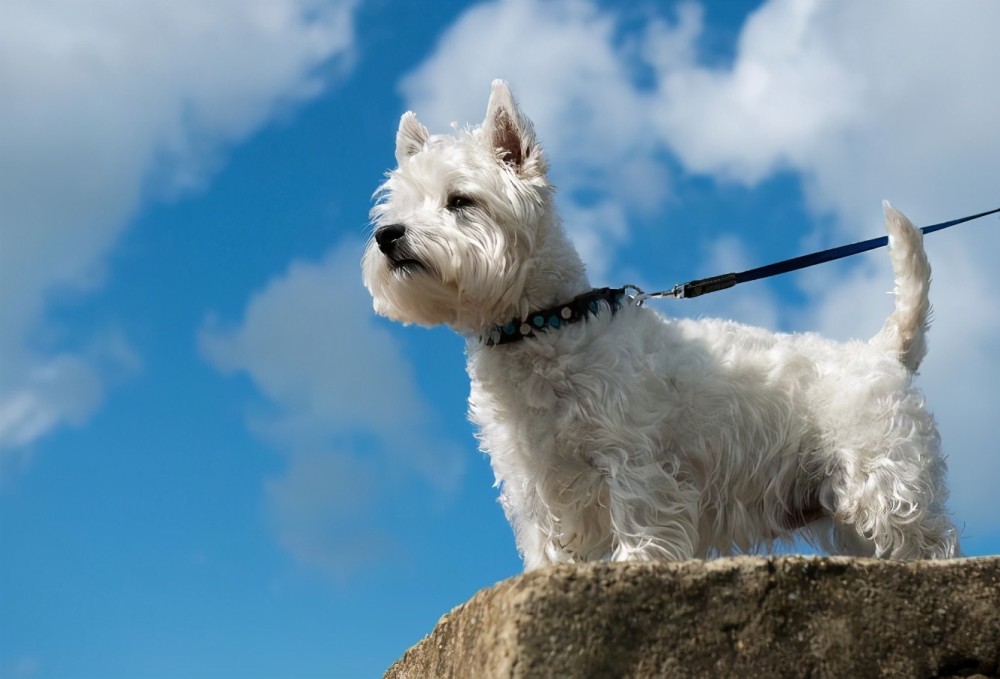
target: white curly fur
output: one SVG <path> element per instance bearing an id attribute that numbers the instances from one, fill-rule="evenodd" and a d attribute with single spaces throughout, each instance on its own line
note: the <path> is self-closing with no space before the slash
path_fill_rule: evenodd
<path id="1" fill-rule="evenodd" d="M 363 257 L 363 274 L 377 312 L 406 323 L 447 324 L 467 337 L 471 419 L 478 425 L 481 448 L 490 456 L 504 508 L 527 568 L 565 561 L 681 559 L 768 549 L 799 534 L 832 552 L 895 558 L 948 557 L 958 554 L 957 534 L 945 511 L 944 462 L 935 425 L 911 379 L 924 354 L 930 272 L 920 233 L 901 213 L 884 204 L 896 281 L 896 309 L 873 340 L 839 344 L 813 334 L 780 334 L 723 320 L 672 320 L 629 302 L 614 314 L 606 305 L 595 317 L 515 343 L 489 347 L 480 341 L 498 324 L 565 302 L 590 289 L 581 261 L 559 225 L 542 149 L 504 82 L 495 81 L 483 126 L 447 135 L 430 135 L 411 112 L 403 115 L 397 137 L 397 168 L 388 175 L 372 213 L 376 231 Z"/>

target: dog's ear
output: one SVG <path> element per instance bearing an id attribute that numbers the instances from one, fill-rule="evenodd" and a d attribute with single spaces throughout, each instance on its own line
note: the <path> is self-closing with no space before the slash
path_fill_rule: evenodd
<path id="1" fill-rule="evenodd" d="M 494 80 L 482 130 L 484 142 L 492 149 L 499 152 L 504 162 L 519 172 L 530 162 L 539 160 L 540 150 L 536 143 L 533 127 L 529 119 L 522 113 L 514 100 L 507 83 L 502 80 Z"/>
<path id="2" fill-rule="evenodd" d="M 426 127 L 421 124 L 412 111 L 407 111 L 401 118 L 396 138 L 396 156 L 397 164 L 402 165 L 404 160 L 418 152 L 429 138 L 429 133 Z"/>

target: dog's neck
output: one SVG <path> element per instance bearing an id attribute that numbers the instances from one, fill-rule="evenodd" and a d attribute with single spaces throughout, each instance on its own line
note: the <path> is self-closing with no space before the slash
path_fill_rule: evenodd
<path id="1" fill-rule="evenodd" d="M 506 320 L 513 316 L 524 315 L 531 310 L 551 306 L 573 298 L 591 289 L 584 265 L 564 234 L 561 230 L 550 236 L 548 241 L 533 259 L 523 286 L 519 307 L 510 309 L 513 313 L 499 320 Z"/>
<path id="2" fill-rule="evenodd" d="M 483 300 L 471 298 L 460 302 L 455 319 L 448 324 L 459 333 L 472 340 L 490 336 L 496 327 L 506 325 L 513 319 L 526 319 L 531 312 L 565 303 L 592 290 L 583 262 L 564 231 L 553 206 L 548 204 L 541 228 L 533 229 L 530 258 L 521 260 L 514 276 L 508 278 L 491 304 L 482 304 Z"/>
<path id="3" fill-rule="evenodd" d="M 563 319 L 575 321 L 587 313 L 586 309 L 593 300 L 588 297 L 593 291 L 581 259 L 563 230 L 559 227 L 548 230 L 544 242 L 538 243 L 535 255 L 525 269 L 525 279 L 518 299 L 506 308 L 500 310 L 483 326 L 469 336 L 477 341 L 488 340 L 487 344 L 500 343 L 499 338 L 506 336 L 505 343 L 513 337 L 530 336 L 533 331 L 524 326 L 524 322 L 535 323 L 535 329 L 542 328 L 537 323 L 542 313 L 548 323 L 554 310 L 558 317 L 547 327 L 558 328 Z M 598 295 L 597 300 L 612 303 L 611 296 L 606 301 Z"/>

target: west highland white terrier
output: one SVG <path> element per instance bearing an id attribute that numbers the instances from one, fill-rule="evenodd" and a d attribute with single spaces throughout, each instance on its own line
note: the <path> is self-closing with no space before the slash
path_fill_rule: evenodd
<path id="1" fill-rule="evenodd" d="M 482 126 L 445 135 L 431 135 L 411 111 L 402 116 L 396 139 L 397 168 L 387 175 L 372 212 L 374 231 L 361 265 L 377 313 L 405 323 L 446 324 L 467 338 L 471 418 L 478 426 L 481 449 L 490 456 L 504 509 L 527 569 L 554 563 L 594 560 L 674 560 L 767 550 L 797 534 L 830 552 L 900 559 L 953 557 L 958 551 L 957 533 L 946 513 L 945 465 L 935 424 L 911 380 L 925 352 L 930 272 L 920 233 L 899 211 L 884 205 L 895 276 L 895 310 L 872 340 L 839 344 L 812 334 L 780 334 L 723 320 L 674 320 L 658 315 L 621 289 L 594 289 L 557 216 L 545 158 L 531 126 L 503 81 L 495 81 Z"/>

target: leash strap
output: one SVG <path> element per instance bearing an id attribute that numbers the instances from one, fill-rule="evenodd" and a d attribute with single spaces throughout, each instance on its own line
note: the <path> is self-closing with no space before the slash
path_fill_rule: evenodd
<path id="1" fill-rule="evenodd" d="M 888 236 L 883 236 L 785 260 L 737 273 L 730 273 L 703 279 L 698 279 L 674 286 L 671 290 L 652 293 L 638 292 L 635 298 L 639 304 L 646 299 L 671 297 L 687 299 L 730 288 L 738 284 L 769 277 L 813 266 L 879 248 L 888 245 Z M 920 228 L 925 235 L 956 225 L 1000 212 L 999 208 L 988 211 Z M 634 286 L 626 286 L 637 290 Z"/>
<path id="2" fill-rule="evenodd" d="M 733 287 L 737 284 L 769 277 L 827 262 L 888 245 L 888 235 L 782 261 L 737 273 L 729 273 L 676 285 L 671 290 L 648 293 L 631 284 L 618 288 L 599 288 L 580 295 L 564 304 L 533 312 L 523 319 L 515 318 L 503 325 L 495 325 L 488 336 L 478 338 L 485 346 L 496 346 L 536 337 L 536 333 L 543 332 L 586 319 L 607 307 L 613 314 L 621 308 L 627 296 L 633 304 L 641 305 L 647 299 L 671 297 L 676 298 L 691 298 Z M 998 208 L 988 211 L 924 227 L 920 230 L 926 234 L 1000 212 Z"/>

